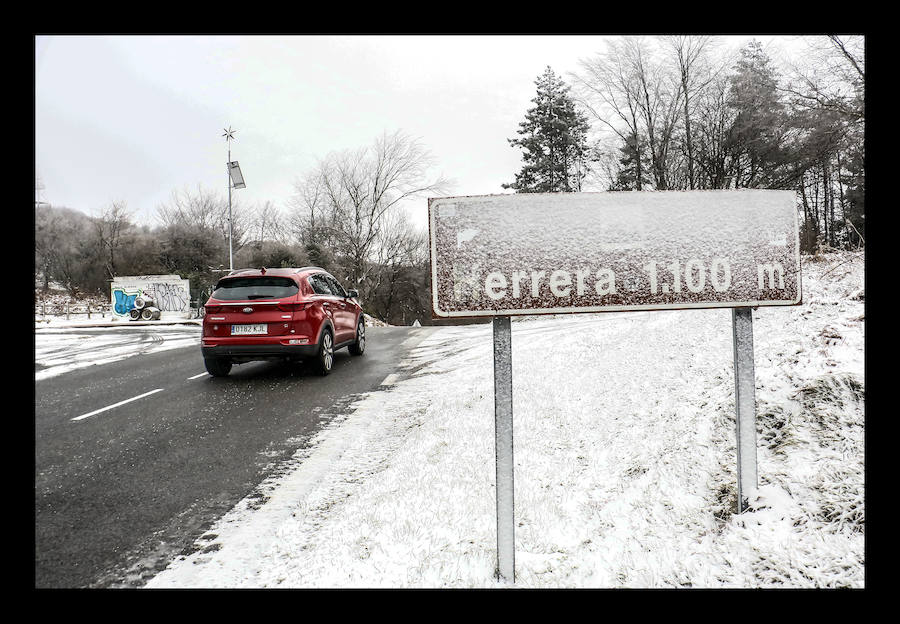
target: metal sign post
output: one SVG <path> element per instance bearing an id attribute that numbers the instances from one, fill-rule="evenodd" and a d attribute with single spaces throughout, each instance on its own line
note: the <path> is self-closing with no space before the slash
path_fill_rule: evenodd
<path id="1" fill-rule="evenodd" d="M 733 323 L 738 479 L 738 513 L 746 509 L 751 492 L 757 488 L 754 369 L 751 307 L 801 305 L 801 274 L 796 194 L 791 191 L 745 189 L 733 190 L 632 193 L 537 193 L 431 198 L 428 205 L 433 318 L 493 317 L 495 407 L 498 576 L 514 582 L 513 448 L 510 316 L 521 315 L 731 307 Z"/>
<path id="2" fill-rule="evenodd" d="M 732 308 L 734 359 L 737 455 L 737 512 L 741 513 L 748 507 L 748 497 L 758 486 L 755 409 L 755 380 L 751 307 Z"/>
<path id="3" fill-rule="evenodd" d="M 237 161 L 231 162 L 230 145 L 230 141 L 234 139 L 235 131 L 228 127 L 222 136 L 226 138 L 226 142 L 228 146 L 228 160 L 227 164 L 228 180 L 228 228 L 229 250 L 229 270 L 233 272 L 233 241 L 232 192 L 232 188 L 238 189 L 245 188 L 245 183 L 239 165 Z"/>
<path id="4" fill-rule="evenodd" d="M 230 141 L 234 139 L 234 132 L 229 125 L 222 136 L 225 137 L 228 148 L 228 159 L 226 168 L 228 179 L 228 229 L 229 251 L 229 269 L 233 271 L 232 223 L 232 198 L 231 194 L 232 184 L 230 165 L 231 158 L 230 153 Z"/>
<path id="5" fill-rule="evenodd" d="M 511 325 L 509 316 L 499 316 L 493 318 L 493 348 L 494 370 L 495 408 L 496 499 L 498 559 L 498 573 L 501 578 L 509 582 L 515 582 L 514 525 L 514 487 L 512 383 L 511 340 Z"/>

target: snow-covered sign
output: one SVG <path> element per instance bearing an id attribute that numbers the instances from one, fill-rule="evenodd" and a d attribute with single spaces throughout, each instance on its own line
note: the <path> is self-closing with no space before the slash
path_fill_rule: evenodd
<path id="1" fill-rule="evenodd" d="M 429 198 L 433 317 L 497 316 L 550 313 L 783 305 L 795 305 L 801 302 L 799 235 L 795 193 L 788 191 L 756 190 L 523 194 Z"/>

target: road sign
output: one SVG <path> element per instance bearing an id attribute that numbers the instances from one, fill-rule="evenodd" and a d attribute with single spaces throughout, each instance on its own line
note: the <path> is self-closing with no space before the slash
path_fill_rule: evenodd
<path id="1" fill-rule="evenodd" d="M 801 302 L 799 234 L 795 194 L 791 191 L 753 190 L 520 194 L 435 198 L 428 200 L 434 318 L 689 308 L 795 305 Z"/>
<path id="2" fill-rule="evenodd" d="M 228 162 L 229 172 L 234 188 L 237 189 L 245 188 L 245 183 L 239 165 L 237 161 Z"/>
<path id="3" fill-rule="evenodd" d="M 799 233 L 795 194 L 789 191 L 737 190 L 731 191 L 523 194 L 438 198 L 429 200 L 429 219 L 433 317 L 493 316 L 494 352 L 497 543 L 497 577 L 515 583 L 512 359 L 510 315 L 722 307 L 732 307 L 737 451 L 738 513 L 746 510 L 751 492 L 757 488 L 755 396 L 751 307 L 801 303 Z"/>

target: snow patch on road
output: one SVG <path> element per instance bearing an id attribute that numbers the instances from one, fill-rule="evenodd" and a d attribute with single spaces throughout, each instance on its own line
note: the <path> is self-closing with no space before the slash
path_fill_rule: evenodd
<path id="1" fill-rule="evenodd" d="M 64 327 L 36 328 L 34 340 L 35 362 L 36 366 L 35 377 L 37 381 L 89 366 L 111 363 L 139 355 L 192 346 L 199 346 L 200 336 L 200 326 L 180 325 L 160 325 L 150 328 L 144 325 L 125 326 L 116 328 L 72 325 Z"/>

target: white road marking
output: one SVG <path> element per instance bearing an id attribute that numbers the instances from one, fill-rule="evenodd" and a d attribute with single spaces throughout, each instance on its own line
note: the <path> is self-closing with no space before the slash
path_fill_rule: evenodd
<path id="1" fill-rule="evenodd" d="M 191 380 L 204 376 L 208 375 L 208 373 L 206 372 L 204 372 L 197 375 L 187 378 L 187 380 Z"/>
<path id="2" fill-rule="evenodd" d="M 162 388 L 159 388 L 140 395 L 94 411 L 88 413 L 71 419 L 73 421 L 78 421 L 100 413 L 143 398 L 163 390 Z"/>

